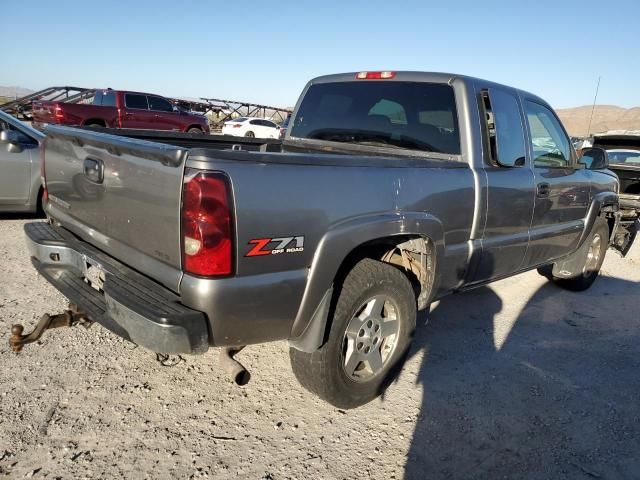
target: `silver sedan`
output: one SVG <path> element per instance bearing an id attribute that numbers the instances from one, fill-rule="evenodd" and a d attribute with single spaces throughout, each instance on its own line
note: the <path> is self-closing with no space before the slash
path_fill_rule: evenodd
<path id="1" fill-rule="evenodd" d="M 44 138 L 43 134 L 0 110 L 0 212 L 37 212 L 41 207 L 42 190 L 40 176 L 39 153 L 39 145 Z"/>

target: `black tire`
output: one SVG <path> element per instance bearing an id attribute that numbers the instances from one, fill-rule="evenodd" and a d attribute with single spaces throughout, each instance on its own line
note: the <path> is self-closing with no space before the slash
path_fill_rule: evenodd
<path id="1" fill-rule="evenodd" d="M 87 127 L 98 128 L 104 128 L 106 127 L 102 124 L 98 123 L 90 123 L 86 124 Z"/>
<path id="2" fill-rule="evenodd" d="M 187 130 L 187 133 L 196 134 L 202 134 L 204 133 L 200 128 L 196 127 L 192 127 Z"/>
<path id="3" fill-rule="evenodd" d="M 540 275 L 548 279 L 549 280 L 553 280 L 553 273 L 552 275 L 553 268 L 553 264 L 549 264 L 551 265 L 545 265 L 541 267 L 538 268 L 537 271 Z"/>
<path id="4" fill-rule="evenodd" d="M 40 187 L 37 199 L 36 210 L 35 212 L 37 216 L 43 217 L 45 216 L 44 207 L 43 201 L 44 191 L 43 187 Z"/>
<path id="5" fill-rule="evenodd" d="M 245 135 L 245 137 L 251 138 L 255 138 L 255 136 L 254 132 L 250 131 L 248 131 Z"/>
<path id="6" fill-rule="evenodd" d="M 297 379 L 305 388 L 336 407 L 348 409 L 366 404 L 381 394 L 396 376 L 403 364 L 414 333 L 416 322 L 416 299 L 412 285 L 407 276 L 394 266 L 370 259 L 362 259 L 347 275 L 338 294 L 333 315 L 329 319 L 329 331 L 326 343 L 313 353 L 305 353 L 290 347 L 290 357 L 293 371 Z M 353 329 L 353 322 L 364 322 L 353 336 L 357 341 L 351 340 L 351 355 L 357 354 L 357 358 L 363 358 L 364 353 L 374 356 L 379 352 L 381 361 L 379 370 L 373 374 L 373 365 L 366 360 L 359 361 L 351 374 L 347 373 L 345 365 L 350 342 L 347 338 L 347 328 Z M 371 312 L 376 307 L 376 299 L 382 299 L 381 315 L 372 323 L 369 315 L 364 309 L 372 305 Z M 383 337 L 382 332 L 389 329 L 374 323 L 381 321 L 385 326 L 393 323 L 394 317 L 397 322 L 394 336 Z M 367 336 L 361 336 L 366 324 L 369 328 Z M 364 349 L 361 340 L 368 342 Z"/>
<path id="7" fill-rule="evenodd" d="M 572 291 L 584 291 L 591 287 L 598 276 L 607 251 L 609 240 L 609 229 L 607 221 L 603 217 L 598 217 L 595 222 L 589 235 L 585 240 L 583 246 L 566 259 L 570 261 L 579 259 L 580 268 L 569 278 L 555 276 L 553 273 L 553 265 L 549 265 L 539 268 L 538 272 L 551 280 L 557 285 L 564 289 Z"/>

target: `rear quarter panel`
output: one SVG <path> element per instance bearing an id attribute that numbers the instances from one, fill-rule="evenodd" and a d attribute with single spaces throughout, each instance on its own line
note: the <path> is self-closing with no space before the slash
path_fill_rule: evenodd
<path id="1" fill-rule="evenodd" d="M 252 330 L 256 332 L 255 341 L 265 341 L 265 328 L 271 339 L 289 338 L 296 318 L 308 321 L 312 312 L 300 312 L 303 297 L 315 296 L 304 304 L 317 305 L 332 283 L 339 266 L 352 249 L 360 243 L 389 235 L 414 234 L 418 228 L 433 234 L 443 261 L 442 269 L 455 272 L 452 276 L 462 281 L 468 253 L 466 249 L 473 219 L 474 201 L 473 175 L 467 165 L 459 162 L 443 162 L 448 168 L 393 167 L 394 159 L 386 167 L 346 166 L 344 156 L 326 155 L 324 165 L 304 164 L 304 154 L 254 154 L 255 161 L 228 161 L 190 156 L 187 167 L 225 171 L 231 180 L 235 205 L 236 253 L 236 276 L 231 279 L 183 281 L 181 291 L 188 305 L 205 311 L 211 320 L 214 342 L 216 338 L 215 318 L 225 318 L 224 344 L 252 343 Z M 260 239 L 304 237 L 303 251 L 247 256 Z M 230 284 L 245 288 L 248 281 L 257 288 L 244 290 L 250 293 L 250 298 L 236 298 L 231 294 L 223 298 L 219 291 Z M 279 158 L 286 159 L 285 163 L 273 162 Z M 272 242 L 266 250 L 276 248 Z"/>

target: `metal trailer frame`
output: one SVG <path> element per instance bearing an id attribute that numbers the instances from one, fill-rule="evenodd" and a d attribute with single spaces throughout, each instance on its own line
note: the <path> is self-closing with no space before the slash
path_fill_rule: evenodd
<path id="1" fill-rule="evenodd" d="M 291 109 L 239 101 L 201 97 L 210 107 L 214 111 L 228 112 L 219 122 L 221 126 L 225 121 L 242 116 L 254 116 L 272 120 L 281 125 L 292 112 Z"/>
<path id="2" fill-rule="evenodd" d="M 254 116 L 272 120 L 281 125 L 292 112 L 290 109 L 240 101 L 200 97 L 201 101 L 195 100 L 188 100 L 166 97 L 170 101 L 178 107 L 206 115 L 214 115 L 218 118 L 211 123 L 212 130 L 220 131 L 225 121 L 241 116 Z M 50 101 L 57 101 L 67 103 L 79 103 L 93 96 L 98 89 L 68 86 L 53 86 L 16 99 L 0 106 L 0 110 L 4 111 L 23 121 L 32 121 L 32 102 L 41 100 Z"/>
<path id="3" fill-rule="evenodd" d="M 69 86 L 53 86 L 16 99 L 0 106 L 0 110 L 4 111 L 23 121 L 32 121 L 32 102 L 41 100 L 52 101 L 58 101 L 68 103 L 77 103 L 86 99 L 94 94 L 97 89 Z"/>

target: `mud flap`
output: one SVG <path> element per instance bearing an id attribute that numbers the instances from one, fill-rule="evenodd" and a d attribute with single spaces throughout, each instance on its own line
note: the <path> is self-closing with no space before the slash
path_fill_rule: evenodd
<path id="1" fill-rule="evenodd" d="M 621 221 L 616 231 L 615 236 L 610 245 L 611 248 L 619 252 L 623 258 L 625 257 L 631 248 L 636 237 L 638 230 L 640 230 L 640 220 L 636 219 L 629 221 Z"/>
<path id="2" fill-rule="evenodd" d="M 553 264 L 552 275 L 557 278 L 574 278 L 582 275 L 582 271 L 586 261 L 590 245 L 590 242 L 584 241 L 581 247 L 569 256 L 557 261 Z"/>

